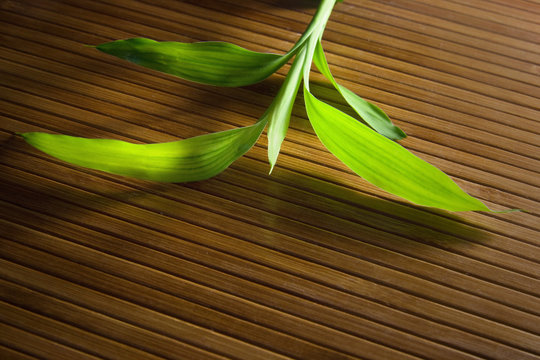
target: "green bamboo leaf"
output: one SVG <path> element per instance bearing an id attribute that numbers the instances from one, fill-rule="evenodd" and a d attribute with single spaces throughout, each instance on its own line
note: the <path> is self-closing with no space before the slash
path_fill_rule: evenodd
<path id="1" fill-rule="evenodd" d="M 475 210 L 490 211 L 483 203 L 467 194 L 443 172 L 412 154 L 400 145 L 377 133 L 365 125 L 344 113 L 317 99 L 310 93 L 308 87 L 304 85 L 304 94 L 307 113 L 313 128 L 323 144 L 346 165 L 363 178 L 375 185 L 391 193 L 399 196 L 417 204 L 455 211 L 466 211 Z"/>
<path id="2" fill-rule="evenodd" d="M 173 142 L 149 144 L 135 144 L 119 140 L 103 139 L 91 139 L 62 135 L 57 135 L 38 132 L 33 132 L 21 134 L 28 143 L 40 150 L 52 156 L 73 164 L 110 173 L 142 179 L 163 182 L 184 182 L 204 180 L 214 176 L 226 169 L 230 164 L 249 150 L 257 140 L 265 126 L 266 121 L 260 121 L 254 125 L 190 138 Z"/>
<path id="3" fill-rule="evenodd" d="M 406 137 L 406 135 L 399 127 L 395 126 L 384 112 L 377 106 L 363 99 L 347 88 L 337 83 L 331 73 L 320 40 L 316 47 L 313 60 L 319 70 L 334 86 L 341 94 L 343 97 L 362 119 L 374 129 L 381 134 L 393 140 L 398 140 Z"/>
<path id="4" fill-rule="evenodd" d="M 269 124 L 267 133 L 268 141 L 268 156 L 271 167 L 270 173 L 276 162 L 280 151 L 281 145 L 286 135 L 290 120 L 291 113 L 302 78 L 302 71 L 304 66 L 306 55 L 306 47 L 302 46 L 289 71 L 284 82 L 274 100 L 268 110 L 268 116 Z"/>
<path id="5" fill-rule="evenodd" d="M 218 86 L 235 87 L 253 84 L 263 80 L 275 72 L 291 58 L 294 53 L 282 55 L 254 52 L 226 42 L 200 42 L 192 43 L 170 42 L 159 42 L 144 38 L 133 38 L 105 43 L 95 47 L 103 52 L 137 64 L 149 68 L 180 77 L 191 81 Z"/>

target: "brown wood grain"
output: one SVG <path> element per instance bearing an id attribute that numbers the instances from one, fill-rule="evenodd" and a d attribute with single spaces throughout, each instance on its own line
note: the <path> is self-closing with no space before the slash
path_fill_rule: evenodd
<path id="1" fill-rule="evenodd" d="M 251 151 L 214 179 L 188 184 L 159 184 L 120 177 L 68 165 L 27 146 L 15 133 L 35 130 L 146 143 L 179 139 L 252 124 L 271 102 L 289 68 L 288 64 L 261 84 L 226 90 L 185 81 L 131 65 L 82 45 L 138 36 L 161 40 L 192 41 L 215 40 L 231 42 L 256 51 L 285 52 L 294 44 L 311 19 L 317 1 L 147 0 L 92 1 L 88 0 L 0 0 L 0 174 L 0 359 L 534 359 L 540 357 L 540 126 L 540 2 L 531 0 L 391 0 L 346 0 L 335 7 L 322 41 L 335 79 L 381 107 L 410 136 L 400 143 L 450 175 L 463 188 L 495 210 L 521 208 L 525 213 L 451 213 L 412 205 L 363 181 L 332 156 L 314 136 L 299 96 L 276 168 L 268 175 L 265 135 Z M 320 98 L 346 111 L 343 101 L 314 70 L 312 87 Z"/>

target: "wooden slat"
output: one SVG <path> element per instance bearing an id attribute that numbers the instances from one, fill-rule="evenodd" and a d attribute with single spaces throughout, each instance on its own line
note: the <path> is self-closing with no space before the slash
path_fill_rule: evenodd
<path id="1" fill-rule="evenodd" d="M 249 87 L 225 90 L 188 82 L 134 66 L 80 45 L 136 36 L 183 41 L 223 40 L 257 51 L 286 52 L 298 38 L 314 14 L 313 1 L 122 0 L 113 2 L 98 0 L 1 1 L 0 88 L 0 359 L 536 359 L 540 354 L 540 190 L 540 105 L 540 8 L 537 1 L 347 0 L 336 5 L 323 40 L 331 68 L 338 81 L 382 107 L 410 136 L 400 143 L 453 177 L 459 185 L 494 209 L 523 208 L 524 213 L 451 213 L 414 206 L 361 180 L 324 149 L 313 133 L 300 98 L 295 105 L 288 135 L 273 173 L 269 176 L 264 135 L 251 151 L 214 179 L 190 184 L 158 184 L 119 177 L 71 166 L 32 149 L 13 134 L 30 130 L 143 142 L 169 141 L 251 124 L 266 110 L 289 68 L 287 64 L 268 80 Z M 314 70 L 312 87 L 320 98 L 347 112 L 346 104 Z"/>
<path id="2" fill-rule="evenodd" d="M 8 324 L 19 328 L 23 328 L 32 323 L 32 332 L 43 337 L 76 347 L 96 356 L 106 358 L 117 358 L 124 357 L 135 358 L 158 359 L 158 357 L 131 347 L 126 346 L 102 336 L 97 336 L 87 331 L 84 331 L 76 327 L 49 318 L 35 313 L 47 313 L 51 306 L 47 298 L 36 296 L 36 293 L 15 284 L 2 281 L 0 285 L 2 289 L 2 298 L 6 301 L 11 301 L 18 304 L 15 306 L 4 302 L 0 303 L 0 310 L 4 314 L 3 319 Z M 62 311 L 66 312 L 69 307 L 64 304 L 60 304 Z M 30 310 L 22 309 L 21 306 L 29 306 Z M 76 314 L 80 315 L 80 310 Z M 80 316 L 77 321 L 81 321 Z"/>
<path id="3" fill-rule="evenodd" d="M 495 41 L 494 37 L 489 34 L 482 38 L 482 32 L 466 26 L 461 27 L 462 32 L 457 32 L 460 28 L 457 24 L 417 13 L 404 8 L 395 7 L 390 4 L 385 4 L 368 0 L 361 5 L 368 9 L 367 14 L 374 13 L 373 21 L 382 16 L 386 23 L 386 21 L 398 27 L 408 29 L 418 33 L 424 33 L 429 32 L 430 36 L 425 38 L 431 39 L 435 38 L 443 41 L 438 44 L 444 48 L 453 43 L 457 43 L 465 45 L 477 50 L 481 50 L 511 58 L 509 61 L 513 63 L 515 60 L 531 64 L 533 69 L 538 55 L 526 49 L 524 50 L 503 45 Z M 481 52 L 471 51 L 464 54 L 470 56 L 481 56 Z M 355 15 L 363 17 L 363 12 L 358 8 L 354 8 Z M 503 58 L 496 57 L 488 60 L 491 62 Z M 509 45 L 514 45 L 511 40 Z M 501 64 L 508 64 L 506 61 Z"/>
<path id="4" fill-rule="evenodd" d="M 10 348 L 0 345 L 0 352 L 5 360 L 34 360 L 37 358 L 32 356 Z"/>
<path id="5" fill-rule="evenodd" d="M 38 358 L 60 359 L 64 360 L 76 358 L 86 360 L 95 360 L 100 358 L 92 356 L 76 350 L 48 340 L 33 334 L 31 332 L 2 323 L 0 323 L 0 338 L 2 343 L 9 344 L 9 347 L 15 349 L 15 352 L 19 350 L 24 353 L 28 353 Z M 31 327 L 27 325 L 26 327 Z"/>
<path id="6" fill-rule="evenodd" d="M 534 42 L 538 42 L 538 37 L 535 37 L 535 32 L 532 26 L 529 32 L 523 30 L 523 25 L 514 26 L 521 21 L 515 20 L 509 24 L 502 24 L 494 20 L 491 14 L 484 10 L 483 17 L 469 15 L 469 11 L 456 12 L 454 9 L 461 6 L 455 4 L 448 5 L 443 2 L 435 4 L 427 4 L 426 0 L 416 1 L 405 1 L 401 0 L 393 3 L 400 7 L 405 7 L 424 14 L 428 14 L 433 17 L 438 19 L 449 20 L 459 25 L 466 25 L 476 30 L 480 30 L 483 34 L 492 34 L 492 37 L 498 41 L 503 41 L 511 46 L 522 46 L 527 47 L 526 43 Z M 383 3 L 388 3 L 388 0 L 384 0 Z M 495 17 L 500 19 L 500 15 Z"/>
<path id="7" fill-rule="evenodd" d="M 148 215 L 145 215 L 144 218 L 149 219 Z M 522 340 L 523 339 L 518 340 L 518 339 L 515 340 L 521 342 Z M 389 298 L 385 301 L 390 301 L 390 298 Z M 433 308 L 431 312 L 432 312 L 436 309 Z M 279 264 L 282 266 L 285 264 Z M 475 346 L 478 346 L 478 344 L 475 344 Z M 336 276 L 334 276 L 334 278 L 335 280 Z M 416 299 L 415 303 L 417 301 Z M 265 258 L 267 257 L 266 255 Z M 394 296 L 396 295 L 395 293 Z M 335 274 L 337 275 L 337 273 Z M 400 302 L 401 304 L 401 301 Z"/>
<path id="8" fill-rule="evenodd" d="M 357 336 L 370 338 L 393 347 L 397 347 L 409 351 L 428 352 L 433 356 L 441 351 L 441 345 L 413 336 L 408 336 L 405 343 L 399 344 L 400 332 L 388 327 L 383 327 L 353 314 L 347 314 L 343 309 L 333 309 L 327 306 L 321 306 L 308 300 L 307 301 L 295 296 L 241 279 L 247 275 L 237 271 L 235 277 L 229 276 L 227 281 L 229 290 L 233 287 L 238 291 L 242 290 L 242 296 L 256 302 L 284 311 L 293 312 L 297 316 L 335 327 L 335 319 L 343 319 L 341 330 Z M 236 268 L 258 273 L 260 276 L 273 270 L 230 256 L 208 248 L 186 243 L 182 251 L 174 249 L 176 253 L 186 254 L 206 252 L 208 259 L 220 259 L 221 263 L 220 269 L 224 271 L 230 271 Z M 121 256 L 132 259 L 143 264 L 148 263 L 151 258 L 161 258 L 167 272 L 172 273 L 178 273 L 177 268 L 178 258 L 174 261 L 173 257 L 164 253 L 167 249 L 171 253 L 171 247 L 161 249 L 161 252 L 143 248 L 139 245 L 126 242 Z M 226 275 L 210 268 L 213 262 L 202 259 L 206 261 L 204 267 L 188 261 L 182 261 L 182 276 L 190 278 L 195 281 L 226 290 L 220 282 L 215 280 Z M 99 248 L 110 252 L 111 248 L 105 235 L 101 233 L 99 238 L 104 238 Z M 64 226 L 71 228 L 79 234 L 81 233 L 81 227 L 64 222 Z M 285 274 L 273 271 L 275 278 L 286 279 L 292 277 Z M 458 352 L 452 352 L 452 358 L 464 356 Z M 267 291 L 272 291 L 272 298 L 264 295 Z M 96 235 L 91 233 L 86 237 L 95 239 Z M 84 244 L 92 244 L 90 240 L 84 239 Z M 445 353 L 451 353 L 450 349 L 443 347 Z M 273 286 L 278 286 L 279 282 L 273 281 Z M 297 277 L 294 282 L 302 282 Z M 268 281 L 272 281 L 271 277 Z"/>
<path id="9" fill-rule="evenodd" d="M 525 30 L 534 33 L 529 35 L 531 35 L 532 41 L 538 43 L 538 38 L 534 38 L 533 34 L 540 35 L 540 26 L 538 26 L 538 18 L 527 16 L 528 14 L 521 12 L 517 14 L 509 12 L 505 13 L 504 8 L 497 11 L 493 11 L 494 6 L 483 1 L 479 1 L 476 6 L 468 4 L 448 3 L 448 2 L 437 5 L 442 8 L 450 10 L 457 13 L 483 18 L 488 13 L 490 22 L 507 25 L 509 27 Z M 415 0 L 425 4 L 427 0 Z M 508 31 L 506 27 L 504 31 Z"/>

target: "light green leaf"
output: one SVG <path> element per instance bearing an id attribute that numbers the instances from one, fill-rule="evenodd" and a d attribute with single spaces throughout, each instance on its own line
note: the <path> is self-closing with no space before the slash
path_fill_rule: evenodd
<path id="1" fill-rule="evenodd" d="M 249 85 L 262 81 L 276 71 L 292 57 L 292 53 L 281 56 L 276 54 L 254 52 L 229 43 L 221 42 L 200 42 L 192 43 L 170 42 L 159 42 L 144 38 L 134 38 L 115 41 L 95 46 L 98 50 L 145 67 L 177 76 L 191 81 L 218 86 L 235 87 Z"/>
<path id="2" fill-rule="evenodd" d="M 319 41 L 315 50 L 313 61 L 319 70 L 327 79 L 331 81 L 335 88 L 340 92 L 343 97 L 362 119 L 374 129 L 381 134 L 393 140 L 398 140 L 406 137 L 406 135 L 399 127 L 395 126 L 384 112 L 377 106 L 363 99 L 347 88 L 337 83 L 331 73 L 320 41 Z"/>
<path id="3" fill-rule="evenodd" d="M 50 155 L 73 164 L 114 174 L 155 181 L 168 182 L 184 182 L 204 180 L 216 175 L 223 171 L 233 162 L 249 150 L 257 140 L 265 126 L 266 121 L 260 121 L 254 125 L 190 138 L 173 142 L 149 144 L 135 144 L 119 140 L 103 139 L 92 139 L 35 132 L 21 134 L 29 144 Z"/>
<path id="4" fill-rule="evenodd" d="M 412 154 L 400 145 L 377 133 L 348 115 L 317 99 L 309 91 L 304 85 L 304 92 L 307 114 L 314 129 L 323 144 L 346 165 L 359 175 L 371 183 L 387 191 L 420 205 L 435 207 L 452 211 L 489 210 L 483 203 L 467 194 L 454 183 L 448 176 L 438 169 Z"/>
<path id="5" fill-rule="evenodd" d="M 306 47 L 302 46 L 289 71 L 284 82 L 274 100 L 268 110 L 268 119 L 269 123 L 267 135 L 268 139 L 268 156 L 271 167 L 270 173 L 276 162 L 280 151 L 281 145 L 285 137 L 288 128 L 293 107 L 302 77 L 302 70 L 305 62 L 306 54 Z"/>

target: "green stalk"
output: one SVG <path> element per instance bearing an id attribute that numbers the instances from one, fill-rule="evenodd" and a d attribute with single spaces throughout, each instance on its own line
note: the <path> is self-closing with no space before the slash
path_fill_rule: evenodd
<path id="1" fill-rule="evenodd" d="M 314 16 L 311 21 L 307 28 L 301 37 L 291 49 L 287 52 L 286 56 L 291 57 L 298 52 L 300 48 L 313 33 L 316 33 L 315 37 L 321 37 L 327 22 L 332 12 L 334 6 L 336 2 L 342 0 L 322 0 L 319 5 Z"/>

